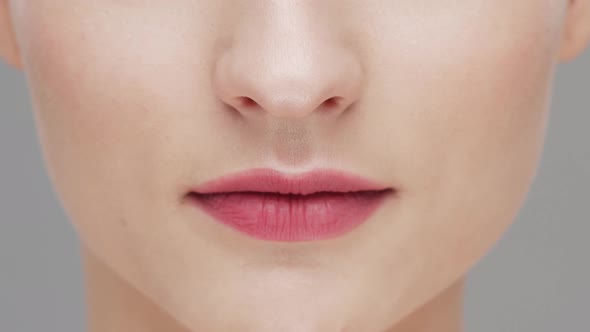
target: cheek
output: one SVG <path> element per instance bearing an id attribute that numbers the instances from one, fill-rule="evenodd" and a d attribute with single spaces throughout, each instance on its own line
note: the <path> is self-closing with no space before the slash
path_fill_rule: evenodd
<path id="1" fill-rule="evenodd" d="M 179 119 L 187 119 L 184 112 L 193 111 L 189 98 L 194 98 L 196 83 L 187 81 L 195 75 L 182 75 L 180 71 L 196 64 L 189 56 L 199 52 L 183 41 L 186 26 L 174 21 L 177 25 L 167 24 L 174 13 L 130 12 L 122 11 L 107 17 L 90 4 L 83 8 L 70 8 L 66 1 L 52 8 L 50 1 L 39 1 L 40 7 L 27 10 L 25 41 L 26 72 L 35 108 L 35 118 L 48 172 L 66 210 L 84 241 L 132 280 L 142 282 L 151 274 L 142 272 L 155 256 L 149 251 L 150 245 L 167 243 L 161 240 L 170 229 L 160 222 L 177 217 L 171 203 L 176 197 L 170 184 L 175 184 L 176 169 L 171 160 L 180 153 L 184 131 L 179 125 Z M 165 256 L 174 245 L 166 245 L 158 252 Z M 161 259 L 171 262 L 175 259 Z"/>
<path id="2" fill-rule="evenodd" d="M 432 174 L 430 185 L 439 201 L 440 206 L 457 206 L 468 212 L 466 205 L 481 213 L 481 218 L 471 220 L 490 220 L 489 214 L 496 216 L 495 226 L 500 221 L 508 222 L 520 204 L 534 174 L 542 145 L 547 116 L 553 70 L 553 58 L 556 36 L 548 27 L 555 26 L 539 11 L 523 12 L 519 19 L 515 14 L 488 21 L 483 17 L 478 18 L 479 24 L 470 29 L 462 29 L 454 34 L 446 34 L 440 39 L 447 48 L 444 52 L 429 52 L 429 59 L 420 66 L 426 80 L 422 89 L 429 94 L 422 98 L 436 102 L 425 102 L 427 111 L 418 111 L 413 117 L 425 130 L 416 138 L 424 152 L 423 159 L 431 170 L 434 164 L 437 169 L 424 174 Z"/>
<path id="3" fill-rule="evenodd" d="M 407 186 L 390 232 L 384 232 L 384 243 L 389 238 L 412 257 L 423 257 L 414 286 L 406 288 L 418 292 L 432 291 L 419 286 L 435 280 L 435 287 L 442 287 L 451 280 L 465 273 L 499 238 L 513 220 L 522 204 L 535 173 L 542 146 L 547 117 L 557 33 L 550 27 L 557 27 L 541 9 L 525 11 L 535 7 L 529 3 L 525 6 L 494 5 L 501 2 L 487 2 L 493 15 L 482 14 L 476 15 L 438 16 L 419 26 L 402 21 L 401 26 L 375 57 L 379 62 L 375 67 L 380 69 L 378 85 L 388 87 L 379 98 L 387 107 L 380 116 L 391 118 L 386 126 L 375 122 L 375 131 L 394 164 L 398 176 Z M 428 294 L 409 294 L 407 298 L 426 298 Z M 519 11 L 513 14 L 499 8 L 513 8 Z M 391 253 L 390 260 L 403 259 Z M 382 275 L 392 275 L 396 271 L 390 270 Z"/>
<path id="4" fill-rule="evenodd" d="M 164 144 L 169 141 L 167 128 L 171 125 L 173 115 L 182 117 L 181 110 L 189 109 L 179 101 L 187 101 L 195 84 L 187 81 L 191 75 L 183 75 L 179 72 L 196 62 L 188 57 L 197 52 L 184 42 L 188 26 L 180 24 L 178 17 L 173 26 L 172 19 L 177 13 L 153 6 L 131 12 L 132 8 L 122 9 L 108 13 L 97 4 L 78 4 L 72 7 L 65 3 L 52 7 L 48 1 L 39 1 L 39 8 L 27 9 L 26 45 L 27 73 L 36 105 L 36 114 L 39 131 L 50 171 L 54 176 L 58 185 L 88 180 L 85 174 L 100 174 L 112 182 L 125 175 L 125 168 L 133 168 L 133 163 L 148 162 L 159 157 L 166 150 Z M 147 167 L 138 167 L 134 170 L 142 170 Z"/>
<path id="5" fill-rule="evenodd" d="M 171 69 L 166 73 L 162 68 L 172 62 L 180 43 L 173 38 L 164 40 L 156 32 L 155 25 L 137 25 L 132 21 L 106 20 L 96 14 L 77 12 L 65 4 L 46 9 L 48 1 L 40 1 L 40 8 L 28 10 L 25 44 L 26 69 L 35 110 L 36 123 L 48 171 L 67 211 L 83 236 L 113 248 L 123 245 L 133 246 L 133 240 L 146 236 L 133 229 L 121 227 L 123 218 L 143 209 L 137 202 L 151 202 L 156 205 L 155 197 L 162 194 L 161 186 L 171 172 L 166 170 L 165 153 L 169 152 L 166 126 L 171 123 L 167 90 L 172 86 L 170 79 L 175 74 Z M 160 51 L 152 50 L 155 43 L 162 47 Z M 132 252 L 137 248 L 130 248 L 125 252 Z"/>

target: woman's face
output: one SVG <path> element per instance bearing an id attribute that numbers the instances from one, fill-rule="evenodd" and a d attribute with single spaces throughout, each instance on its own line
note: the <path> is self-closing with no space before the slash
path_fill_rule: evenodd
<path id="1" fill-rule="evenodd" d="M 547 119 L 552 77 L 569 2 L 564 0 L 424 0 L 222 1 L 218 0 L 114 1 L 35 0 L 9 2 L 22 62 L 31 91 L 40 138 L 51 179 L 84 244 L 110 268 L 192 330 L 205 331 L 305 331 L 383 331 L 460 278 L 493 246 L 515 217 L 533 179 L 541 151 Z M 399 195 L 383 202 L 364 224 L 343 235 L 325 240 L 285 242 L 256 239 L 222 225 L 185 200 L 190 188 L 227 174 L 262 166 L 293 173 L 321 167 L 348 171 L 397 189 Z M 342 103 L 321 103 L 337 97 Z M 239 97 L 251 98 L 250 103 L 241 103 Z"/>

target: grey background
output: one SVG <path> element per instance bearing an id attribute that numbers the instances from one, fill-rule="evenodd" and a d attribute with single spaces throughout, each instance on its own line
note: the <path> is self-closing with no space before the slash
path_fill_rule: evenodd
<path id="1" fill-rule="evenodd" d="M 521 332 L 590 331 L 590 240 L 589 192 L 590 188 L 590 50 L 572 63 L 559 65 L 553 92 L 551 116 L 546 144 L 538 175 L 519 217 L 493 249 L 469 273 L 465 305 L 467 332 Z M 68 332 L 85 331 L 84 285 L 77 236 L 65 215 L 50 184 L 44 167 L 32 117 L 32 107 L 23 74 L 0 62 L 0 332 Z"/>

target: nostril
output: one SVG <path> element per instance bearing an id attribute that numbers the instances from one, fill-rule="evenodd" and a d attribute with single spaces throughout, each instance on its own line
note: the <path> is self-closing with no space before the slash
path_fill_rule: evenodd
<path id="1" fill-rule="evenodd" d="M 245 96 L 240 96 L 242 97 L 237 97 L 238 101 L 238 104 L 240 108 L 244 107 L 245 108 L 251 108 L 256 106 L 257 104 L 257 102 L 250 98 Z"/>
<path id="2" fill-rule="evenodd" d="M 309 102 L 309 99 L 299 100 L 294 100 L 282 98 L 276 98 L 267 104 L 274 103 L 278 106 L 272 105 L 268 107 L 247 96 L 243 95 L 234 97 L 231 104 L 233 110 L 238 112 L 243 111 L 253 111 L 259 109 L 264 109 L 279 113 L 279 108 L 281 115 L 287 107 L 295 110 L 288 113 L 300 116 L 302 113 L 307 114 L 309 110 L 318 109 L 332 112 L 346 107 L 346 98 L 341 96 L 334 96 L 326 99 L 321 103 L 313 107 L 305 104 Z"/>
<path id="3" fill-rule="evenodd" d="M 332 97 L 324 101 L 324 107 L 329 108 L 336 108 L 341 103 L 342 97 Z"/>

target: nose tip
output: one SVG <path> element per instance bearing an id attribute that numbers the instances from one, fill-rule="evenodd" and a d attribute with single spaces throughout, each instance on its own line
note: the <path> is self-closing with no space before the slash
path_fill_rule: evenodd
<path id="1" fill-rule="evenodd" d="M 362 68 L 355 57 L 345 52 L 317 52 L 317 57 L 310 54 L 288 57 L 278 61 L 271 51 L 266 55 L 241 53 L 234 49 L 229 51 L 219 58 L 214 71 L 214 82 L 215 90 L 221 100 L 246 117 L 264 113 L 283 118 L 298 118 L 305 117 L 315 112 L 341 113 L 359 98 L 361 92 Z"/>

